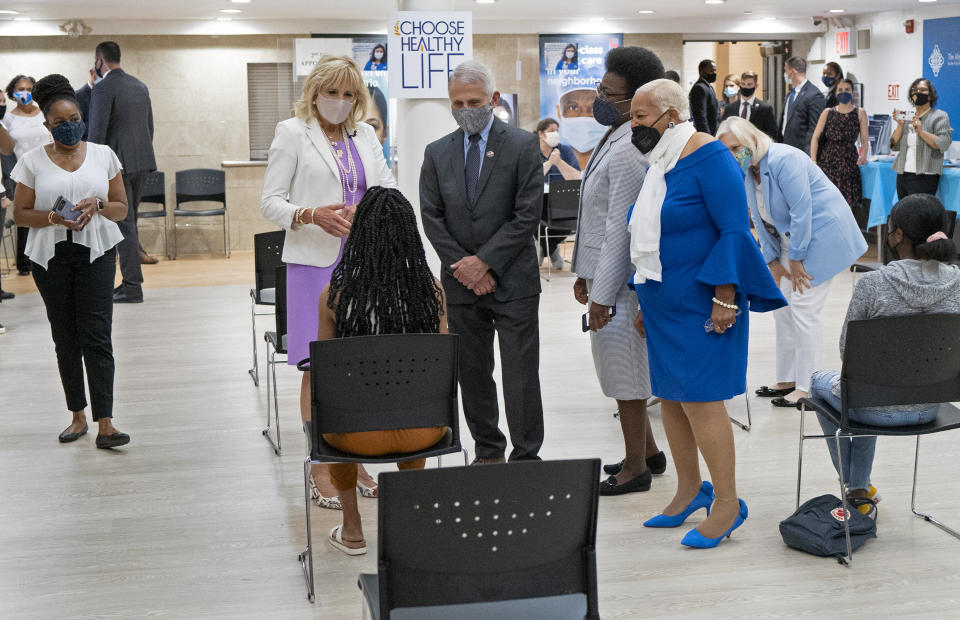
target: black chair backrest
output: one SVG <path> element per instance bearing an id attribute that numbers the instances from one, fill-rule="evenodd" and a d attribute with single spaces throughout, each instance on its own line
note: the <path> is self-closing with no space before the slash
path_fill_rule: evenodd
<path id="1" fill-rule="evenodd" d="M 255 270 L 255 282 L 257 301 L 259 301 L 259 294 L 261 290 L 275 287 L 275 275 L 277 267 L 282 264 L 282 254 L 285 238 L 285 230 L 254 234 Z"/>
<path id="2" fill-rule="evenodd" d="M 175 178 L 176 184 L 176 200 L 177 204 L 194 201 L 209 201 L 225 203 L 225 174 L 223 170 L 209 169 L 189 169 L 176 172 Z"/>
<path id="3" fill-rule="evenodd" d="M 388 617 L 389 609 L 531 598 L 581 593 L 587 596 L 588 619 L 597 617 L 597 584 L 595 551 L 600 463 L 598 459 L 547 461 L 381 473 L 379 479 L 378 549 L 381 617 Z"/>
<path id="4" fill-rule="evenodd" d="M 158 203 L 166 207 L 165 174 L 160 171 L 155 171 L 148 174 L 143 186 L 142 191 L 141 203 Z"/>
<path id="5" fill-rule="evenodd" d="M 579 200 L 581 183 L 580 179 L 550 182 L 550 190 L 548 194 L 547 209 L 547 220 L 548 224 L 560 221 L 566 223 L 577 220 L 579 213 Z"/>
<path id="6" fill-rule="evenodd" d="M 275 268 L 273 276 L 275 289 L 275 322 L 278 341 L 282 343 L 282 339 L 287 333 L 286 296 L 286 265 L 282 263 Z"/>
<path id="7" fill-rule="evenodd" d="M 841 413 L 842 427 L 848 423 L 848 408 L 952 402 L 960 400 L 960 314 L 919 314 L 915 315 L 852 321 L 848 324 L 841 376 L 843 407 Z"/>
<path id="8" fill-rule="evenodd" d="M 458 441 L 457 359 L 458 337 L 450 334 L 400 334 L 343 338 L 310 342 L 310 356 L 313 445 L 321 445 L 320 436 L 325 433 L 341 433 L 412 428 L 449 426 L 453 431 L 453 440 Z"/>

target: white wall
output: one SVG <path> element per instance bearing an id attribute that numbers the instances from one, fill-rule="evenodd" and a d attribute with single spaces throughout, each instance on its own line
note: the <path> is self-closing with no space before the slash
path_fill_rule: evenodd
<path id="1" fill-rule="evenodd" d="M 714 59 L 715 50 L 713 41 L 699 42 L 688 41 L 683 43 L 683 64 L 681 74 L 681 86 L 687 92 L 699 78 L 698 65 L 703 59 Z M 721 75 L 718 79 L 722 79 Z"/>

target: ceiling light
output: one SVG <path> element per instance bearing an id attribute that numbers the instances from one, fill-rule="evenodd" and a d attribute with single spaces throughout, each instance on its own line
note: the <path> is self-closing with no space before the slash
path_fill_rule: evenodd
<path id="1" fill-rule="evenodd" d="M 0 14 L 5 14 L 14 15 L 18 14 L 18 11 L 12 10 L 0 10 Z"/>
<path id="2" fill-rule="evenodd" d="M 744 15 L 752 15 L 753 13 L 753 11 L 751 11 L 747 10 L 749 11 L 744 11 Z"/>
<path id="3" fill-rule="evenodd" d="M 638 13 L 641 14 L 653 14 L 656 12 L 653 10 L 639 10 Z"/>
<path id="4" fill-rule="evenodd" d="M 605 18 L 603 17 L 594 17 L 589 20 L 592 22 L 601 22 L 605 21 Z"/>
<path id="5" fill-rule="evenodd" d="M 31 18 L 29 17 L 15 17 L 14 19 L 13 17 L 13 21 L 19 21 L 23 22 L 27 21 L 31 21 Z"/>
<path id="6" fill-rule="evenodd" d="M 242 4 L 249 3 L 252 1 L 250 0 L 231 0 L 232 3 L 238 3 Z"/>
<path id="7" fill-rule="evenodd" d="M 221 9 L 220 11 L 221 13 L 234 14 L 242 13 L 242 11 L 238 9 Z"/>
<path id="8" fill-rule="evenodd" d="M 766 17 L 765 16 L 764 21 L 775 21 L 779 18 L 773 17 Z"/>
<path id="9" fill-rule="evenodd" d="M 492 4 L 496 2 L 496 0 L 475 0 L 477 4 Z"/>
<path id="10" fill-rule="evenodd" d="M 917 0 L 922 3 L 936 2 L 938 0 Z"/>
<path id="11" fill-rule="evenodd" d="M 217 16 L 216 21 L 232 21 L 232 18 L 230 17 L 218 17 Z"/>
<path id="12" fill-rule="evenodd" d="M 845 11 L 845 9 L 831 9 L 827 12 L 832 13 L 844 13 Z"/>
<path id="13" fill-rule="evenodd" d="M 705 5 L 706 4 L 722 4 L 726 1 L 724 0 L 704 0 Z"/>

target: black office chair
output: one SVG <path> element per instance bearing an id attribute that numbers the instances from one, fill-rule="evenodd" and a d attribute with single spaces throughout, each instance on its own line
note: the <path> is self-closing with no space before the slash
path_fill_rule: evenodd
<path id="1" fill-rule="evenodd" d="M 0 271 L 5 276 L 12 270 L 10 266 L 11 258 L 15 263 L 16 255 L 15 225 L 12 219 L 7 219 L 6 207 L 0 207 L 0 251 L 2 251 L 4 262 L 4 266 Z M 7 240 L 9 237 L 9 249 Z"/>
<path id="2" fill-rule="evenodd" d="M 165 185 L 165 174 L 159 170 L 149 173 L 144 183 L 137 215 L 138 220 L 161 218 L 161 230 L 164 242 L 164 254 L 168 259 L 170 256 L 168 244 L 166 215 L 167 211 Z M 143 204 L 160 204 L 160 209 L 143 210 Z"/>
<path id="3" fill-rule="evenodd" d="M 275 268 L 274 280 L 276 293 L 275 314 L 276 331 L 268 331 L 264 333 L 264 339 L 266 343 L 268 379 L 267 384 L 267 409 L 266 426 L 261 433 L 270 443 L 273 447 L 275 454 L 279 456 L 281 452 L 280 423 L 276 371 L 276 365 L 286 363 L 287 359 L 276 360 L 277 354 L 287 356 L 286 286 L 286 265 L 281 264 Z M 272 382 L 273 409 L 275 420 L 276 441 L 270 436 L 271 388 Z"/>
<path id="4" fill-rule="evenodd" d="M 190 227 L 190 224 L 178 224 L 178 218 L 210 217 L 218 216 L 222 217 L 223 228 L 224 250 L 226 256 L 230 257 L 230 249 L 228 239 L 228 217 L 226 211 L 225 174 L 222 170 L 206 169 L 189 169 L 176 172 L 176 206 L 174 210 L 174 260 L 178 254 L 178 240 L 177 231 L 179 227 Z M 221 203 L 223 207 L 203 209 L 182 209 L 181 205 L 193 202 L 214 202 Z"/>
<path id="5" fill-rule="evenodd" d="M 550 182 L 549 193 L 544 195 L 544 206 L 541 217 L 542 234 L 538 234 L 538 248 L 542 247 L 541 240 L 549 244 L 549 239 L 562 239 L 570 237 L 570 233 L 556 234 L 551 234 L 551 229 L 576 231 L 579 214 L 580 180 Z M 552 262 L 548 261 L 546 281 L 550 281 L 551 277 Z"/>
<path id="6" fill-rule="evenodd" d="M 797 508 L 800 503 L 803 443 L 807 439 L 819 438 L 836 441 L 839 447 L 841 439 L 865 436 L 916 436 L 916 442 L 911 507 L 913 513 L 958 538 L 960 533 L 916 509 L 916 489 L 920 436 L 960 428 L 960 410 L 949 403 L 960 400 L 960 315 L 929 314 L 853 321 L 848 323 L 841 375 L 842 407 L 839 412 L 821 398 L 800 398 L 801 415 L 797 486 Z M 860 424 L 849 419 L 849 409 L 854 408 L 917 404 L 942 402 L 936 420 L 926 424 L 909 426 L 885 427 Z M 804 434 L 804 420 L 807 409 L 824 415 L 840 428 L 834 436 Z M 852 555 L 848 520 L 844 522 L 848 555 L 842 561 L 849 565 Z M 849 509 L 846 500 L 845 481 L 841 472 L 840 483 L 844 512 Z"/>
<path id="7" fill-rule="evenodd" d="M 447 334 L 402 334 L 345 338 L 310 342 L 311 424 L 307 426 L 309 454 L 304 463 L 304 484 L 306 509 L 307 547 L 299 557 L 307 584 L 309 601 L 314 601 L 314 578 L 310 513 L 310 493 L 309 480 L 311 463 L 349 462 L 362 463 L 394 463 L 462 452 L 466 465 L 468 457 L 460 442 L 457 382 L 458 376 L 458 336 Z M 419 452 L 376 456 L 360 456 L 337 450 L 323 439 L 324 434 L 403 429 L 447 426 L 448 432 L 437 444 Z"/>
<path id="8" fill-rule="evenodd" d="M 878 228 L 878 234 L 880 237 L 878 244 L 878 262 L 856 263 L 850 266 L 850 272 L 856 274 L 860 274 L 878 270 L 881 267 L 889 262 L 883 254 L 884 245 L 886 240 L 885 235 L 888 225 L 883 225 Z M 946 210 L 944 213 L 944 219 L 943 228 L 946 235 L 951 239 L 958 241 L 955 237 L 957 218 L 957 211 Z M 852 276 L 852 287 L 855 289 L 857 278 Z"/>
<path id="9" fill-rule="evenodd" d="M 254 234 L 255 272 L 255 288 L 250 289 L 252 330 L 252 348 L 253 366 L 248 371 L 255 385 L 259 387 L 259 375 L 256 328 L 256 317 L 274 313 L 259 313 L 255 310 L 257 305 L 274 305 L 276 297 L 275 282 L 276 268 L 282 264 L 282 254 L 285 237 L 285 230 Z"/>
<path id="10" fill-rule="evenodd" d="M 385 473 L 379 475 L 378 574 L 360 574 L 358 584 L 365 598 L 364 617 L 368 608 L 376 620 L 415 619 L 419 620 L 500 618 L 532 620 L 599 619 L 595 549 L 600 465 L 599 459 L 534 462 Z"/>

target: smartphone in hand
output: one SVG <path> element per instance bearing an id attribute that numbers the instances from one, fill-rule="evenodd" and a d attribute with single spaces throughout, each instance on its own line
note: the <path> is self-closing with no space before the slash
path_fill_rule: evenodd
<path id="1" fill-rule="evenodd" d="M 581 326 L 584 333 L 590 331 L 589 322 L 589 314 L 585 312 L 582 316 L 582 324 Z M 616 316 L 616 306 L 610 306 L 610 318 Z"/>
<path id="2" fill-rule="evenodd" d="M 79 210 L 74 210 L 75 205 L 61 195 L 59 196 L 54 205 L 54 210 L 59 216 L 65 220 L 72 221 L 78 220 L 82 212 Z"/>

